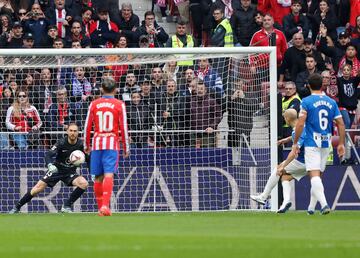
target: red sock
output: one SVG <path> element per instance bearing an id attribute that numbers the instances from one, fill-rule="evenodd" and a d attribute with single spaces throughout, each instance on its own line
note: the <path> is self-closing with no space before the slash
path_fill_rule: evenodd
<path id="1" fill-rule="evenodd" d="M 113 179 L 114 178 L 105 176 L 103 182 L 103 197 L 102 204 L 105 206 L 109 207 L 110 200 L 113 188 Z"/>
<path id="2" fill-rule="evenodd" d="M 101 182 L 95 181 L 94 184 L 94 189 L 95 197 L 97 202 L 98 208 L 99 210 L 102 206 L 103 202 L 103 182 Z"/>

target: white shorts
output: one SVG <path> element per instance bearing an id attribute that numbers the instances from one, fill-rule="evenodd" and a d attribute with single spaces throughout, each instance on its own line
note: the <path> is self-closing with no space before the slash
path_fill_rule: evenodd
<path id="1" fill-rule="evenodd" d="M 287 174 L 289 174 L 297 180 L 299 181 L 301 178 L 307 175 L 305 164 L 295 159 L 292 161 L 284 168 Z"/>
<path id="2" fill-rule="evenodd" d="M 309 171 L 315 170 L 319 170 L 324 173 L 326 165 L 328 156 L 330 152 L 329 148 L 309 147 L 305 147 L 305 162 L 306 170 Z"/>

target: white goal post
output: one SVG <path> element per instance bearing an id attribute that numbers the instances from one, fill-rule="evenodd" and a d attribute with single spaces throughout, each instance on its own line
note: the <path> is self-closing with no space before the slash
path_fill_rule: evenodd
<path id="1" fill-rule="evenodd" d="M 106 73 L 117 78 L 119 93 L 117 97 L 129 103 L 128 118 L 134 151 L 131 158 L 120 163 L 120 170 L 115 182 L 111 206 L 114 211 L 182 211 L 260 209 L 248 196 L 262 190 L 270 173 L 277 165 L 277 133 L 277 76 L 276 47 L 250 47 L 210 48 L 134 48 L 38 49 L 0 49 L 0 74 L 2 79 L 0 106 L 1 125 L 0 130 L 0 213 L 9 211 L 18 199 L 41 178 L 45 171 L 44 153 L 64 132 L 65 125 L 71 121 L 82 125 L 88 103 L 97 95 L 102 76 Z M 13 131 L 15 120 L 11 120 L 9 109 L 17 99 L 18 91 L 26 91 L 30 106 L 35 106 L 42 122 L 40 130 L 35 132 L 30 130 Z M 23 212 L 56 212 L 69 193 L 68 187 L 59 183 L 55 188 L 48 189 L 23 208 Z M 90 212 L 96 211 L 92 183 L 82 198 L 74 206 L 74 210 Z M 277 210 L 277 187 L 271 194 L 271 210 Z M 146 83 L 150 85 L 151 97 L 142 95 Z M 37 125 L 33 117 L 24 119 L 30 128 Z M 84 167 L 80 172 L 91 182 L 89 172 Z M 143 126 L 145 114 L 148 127 Z M 143 108 L 147 98 L 149 107 Z M 141 109 L 137 102 L 136 97 L 140 99 Z M 50 84 L 45 85 L 47 75 Z M 206 88 L 202 93 L 201 84 Z M 192 70 L 193 78 L 188 77 Z M 176 88 L 174 94 L 170 87 Z M 66 97 L 61 100 L 62 93 Z M 210 133 L 206 127 L 212 128 Z M 156 77 L 157 71 L 161 77 Z M 257 62 L 253 63 L 254 56 Z"/>

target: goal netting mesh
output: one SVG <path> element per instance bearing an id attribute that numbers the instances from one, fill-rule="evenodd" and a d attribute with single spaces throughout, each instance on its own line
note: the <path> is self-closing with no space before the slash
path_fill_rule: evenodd
<path id="1" fill-rule="evenodd" d="M 149 50 L 114 49 L 110 50 L 37 50 L 25 53 L 20 50 L 0 52 L 0 87 L 1 91 L 0 106 L 0 212 L 7 212 L 46 172 L 44 155 L 59 138 L 63 137 L 67 126 L 71 122 L 76 122 L 82 131 L 88 107 L 91 101 L 101 96 L 100 87 L 102 78 L 109 76 L 115 78 L 118 88 L 117 97 L 126 103 L 131 142 L 131 157 L 125 160 L 120 159 L 119 170 L 115 177 L 111 206 L 113 212 L 146 211 L 195 211 L 257 209 L 258 205 L 249 199 L 249 195 L 261 192 L 271 171 L 274 148 L 271 149 L 270 122 L 276 110 L 270 104 L 270 76 L 269 53 L 234 50 L 221 53 L 214 48 L 189 52 L 163 49 L 153 53 Z M 22 208 L 22 212 L 57 212 L 73 189 L 60 182 L 53 188 L 48 188 Z M 95 212 L 96 208 L 91 178 L 88 169 L 84 165 L 79 171 L 90 183 L 86 192 L 74 205 L 74 211 Z M 19 95 L 26 95 L 26 100 L 20 100 Z"/>

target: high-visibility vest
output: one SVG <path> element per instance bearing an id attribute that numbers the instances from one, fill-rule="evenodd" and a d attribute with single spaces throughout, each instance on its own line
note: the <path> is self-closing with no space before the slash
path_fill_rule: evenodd
<path id="1" fill-rule="evenodd" d="M 285 101 L 284 102 L 285 98 L 284 96 L 282 99 L 282 112 L 283 112 L 288 109 L 289 105 L 290 104 L 292 100 L 297 99 L 301 101 L 300 96 L 299 98 L 298 94 L 296 94 L 294 95 L 287 100 Z M 282 126 L 284 127 L 288 127 L 290 126 L 286 124 L 284 125 Z"/>
<path id="2" fill-rule="evenodd" d="M 181 40 L 180 41 L 176 35 L 173 35 L 172 38 L 172 48 L 183 48 L 184 46 L 183 42 Z M 187 48 L 191 48 L 194 47 L 194 43 L 193 38 L 191 35 L 186 35 L 186 42 L 187 42 L 186 46 Z M 182 61 L 178 61 L 177 64 L 179 66 L 190 66 L 194 65 L 194 64 L 193 60 L 184 60 Z"/>
<path id="3" fill-rule="evenodd" d="M 216 26 L 215 30 L 217 30 L 217 29 L 220 25 L 224 27 L 226 31 L 224 38 L 224 47 L 233 47 L 234 45 L 233 35 L 233 31 L 230 23 L 228 19 L 226 18 L 225 18 Z"/>

